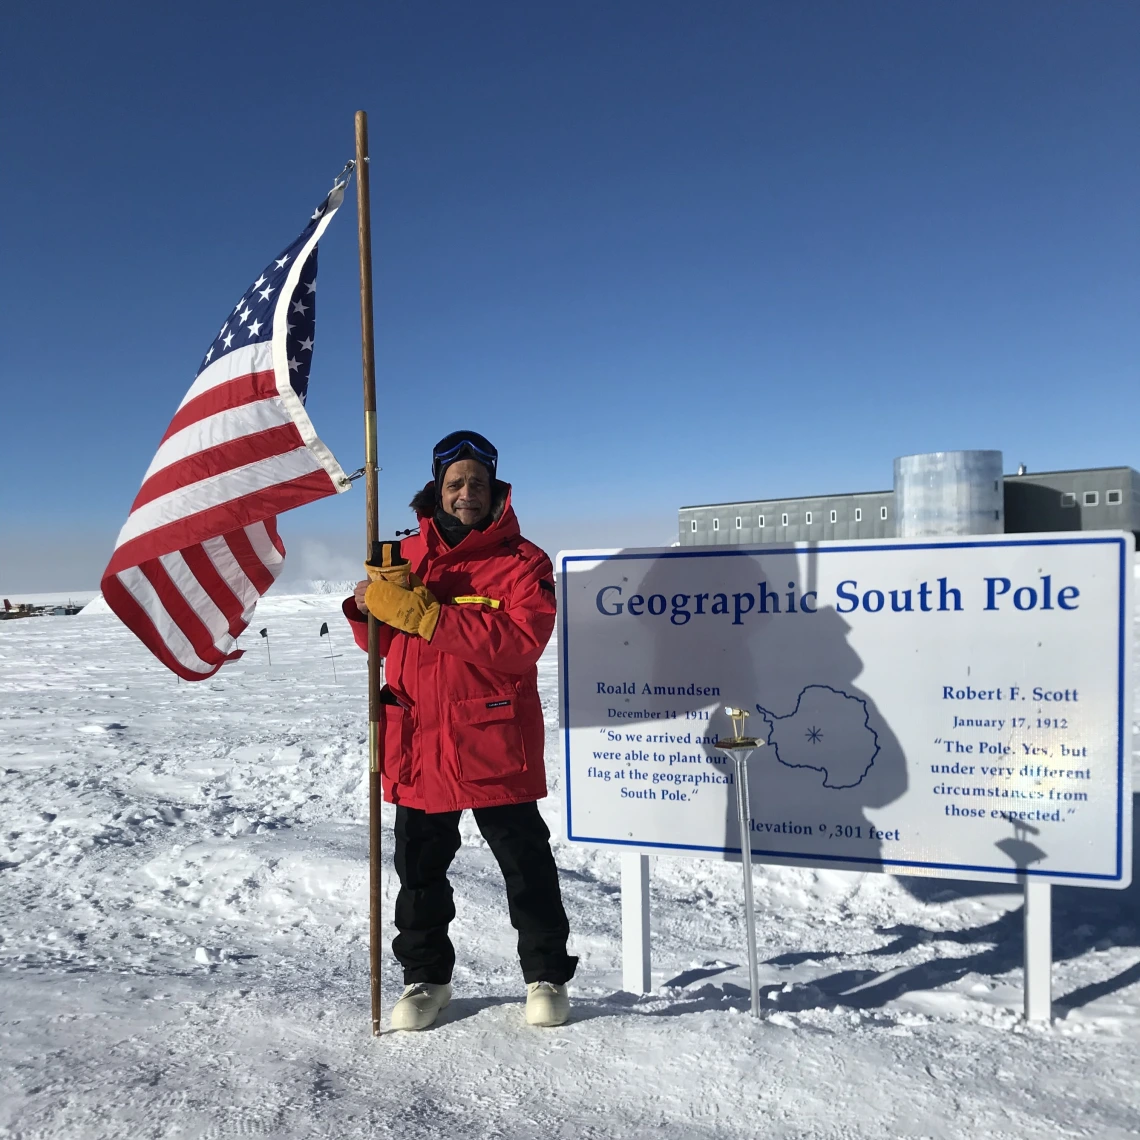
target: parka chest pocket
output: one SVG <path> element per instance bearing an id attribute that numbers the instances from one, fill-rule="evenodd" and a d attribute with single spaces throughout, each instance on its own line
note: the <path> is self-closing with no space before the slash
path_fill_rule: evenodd
<path id="1" fill-rule="evenodd" d="M 451 736 L 455 748 L 460 779 L 467 781 L 482 781 L 508 778 L 526 770 L 523 736 L 518 720 L 518 694 L 513 691 L 454 701 L 450 706 Z"/>

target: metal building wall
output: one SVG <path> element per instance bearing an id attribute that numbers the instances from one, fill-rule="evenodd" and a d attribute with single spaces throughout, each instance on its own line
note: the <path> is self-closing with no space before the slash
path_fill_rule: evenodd
<path id="1" fill-rule="evenodd" d="M 895 536 L 893 491 L 865 493 L 682 507 L 679 511 L 679 541 L 681 545 L 752 545 L 836 539 L 862 539 Z"/>
<path id="2" fill-rule="evenodd" d="M 990 450 L 950 451 L 903 456 L 894 460 L 894 490 L 898 535 L 902 537 L 928 537 L 1001 533 L 1003 529 L 1002 452 Z"/>
<path id="3" fill-rule="evenodd" d="M 1107 529 L 1123 529 L 1140 532 L 1140 474 L 1128 467 L 1047 472 L 1007 476 L 1004 482 L 1004 495 L 1007 532 L 1013 533 Z"/>

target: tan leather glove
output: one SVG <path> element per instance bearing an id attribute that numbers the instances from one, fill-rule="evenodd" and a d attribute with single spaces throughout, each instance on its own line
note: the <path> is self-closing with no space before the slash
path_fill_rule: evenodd
<path id="1" fill-rule="evenodd" d="M 439 619 L 440 604 L 426 587 L 416 579 L 417 584 L 411 589 L 380 578 L 371 582 L 366 591 L 365 599 L 368 609 L 378 620 L 407 633 L 420 636 L 430 642 Z"/>
<path id="2" fill-rule="evenodd" d="M 369 579 L 373 581 L 384 580 L 406 588 L 409 584 L 410 562 L 401 556 L 399 541 L 380 543 L 380 560 L 378 564 L 370 560 L 365 562 L 364 566 Z"/>

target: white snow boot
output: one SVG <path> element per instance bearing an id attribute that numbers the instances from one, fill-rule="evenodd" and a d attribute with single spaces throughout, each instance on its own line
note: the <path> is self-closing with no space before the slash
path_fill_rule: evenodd
<path id="1" fill-rule="evenodd" d="M 527 984 L 526 1021 L 528 1025 L 544 1027 L 555 1027 L 565 1023 L 569 1015 L 569 1003 L 566 985 L 541 981 Z"/>
<path id="2" fill-rule="evenodd" d="M 451 999 L 452 990 L 450 984 L 417 983 L 407 986 L 393 1008 L 390 1023 L 391 1030 L 417 1031 L 425 1029 L 432 1025 L 440 1011 L 448 1005 Z"/>

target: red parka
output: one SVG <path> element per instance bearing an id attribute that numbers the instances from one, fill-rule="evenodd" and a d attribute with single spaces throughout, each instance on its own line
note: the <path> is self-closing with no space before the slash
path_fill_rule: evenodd
<path id="1" fill-rule="evenodd" d="M 497 483 L 494 520 L 484 531 L 472 531 L 452 549 L 442 539 L 430 514 L 420 513 L 420 532 L 402 542 L 402 553 L 442 607 L 431 642 L 384 625 L 380 627 L 380 651 L 385 660 L 385 693 L 380 715 L 381 770 L 385 800 L 431 813 L 534 801 L 547 795 L 544 756 L 544 727 L 535 667 L 552 633 L 557 612 L 551 561 L 542 550 L 521 536 L 507 484 Z M 343 605 L 359 647 L 367 649 L 367 620 L 350 597 Z"/>

